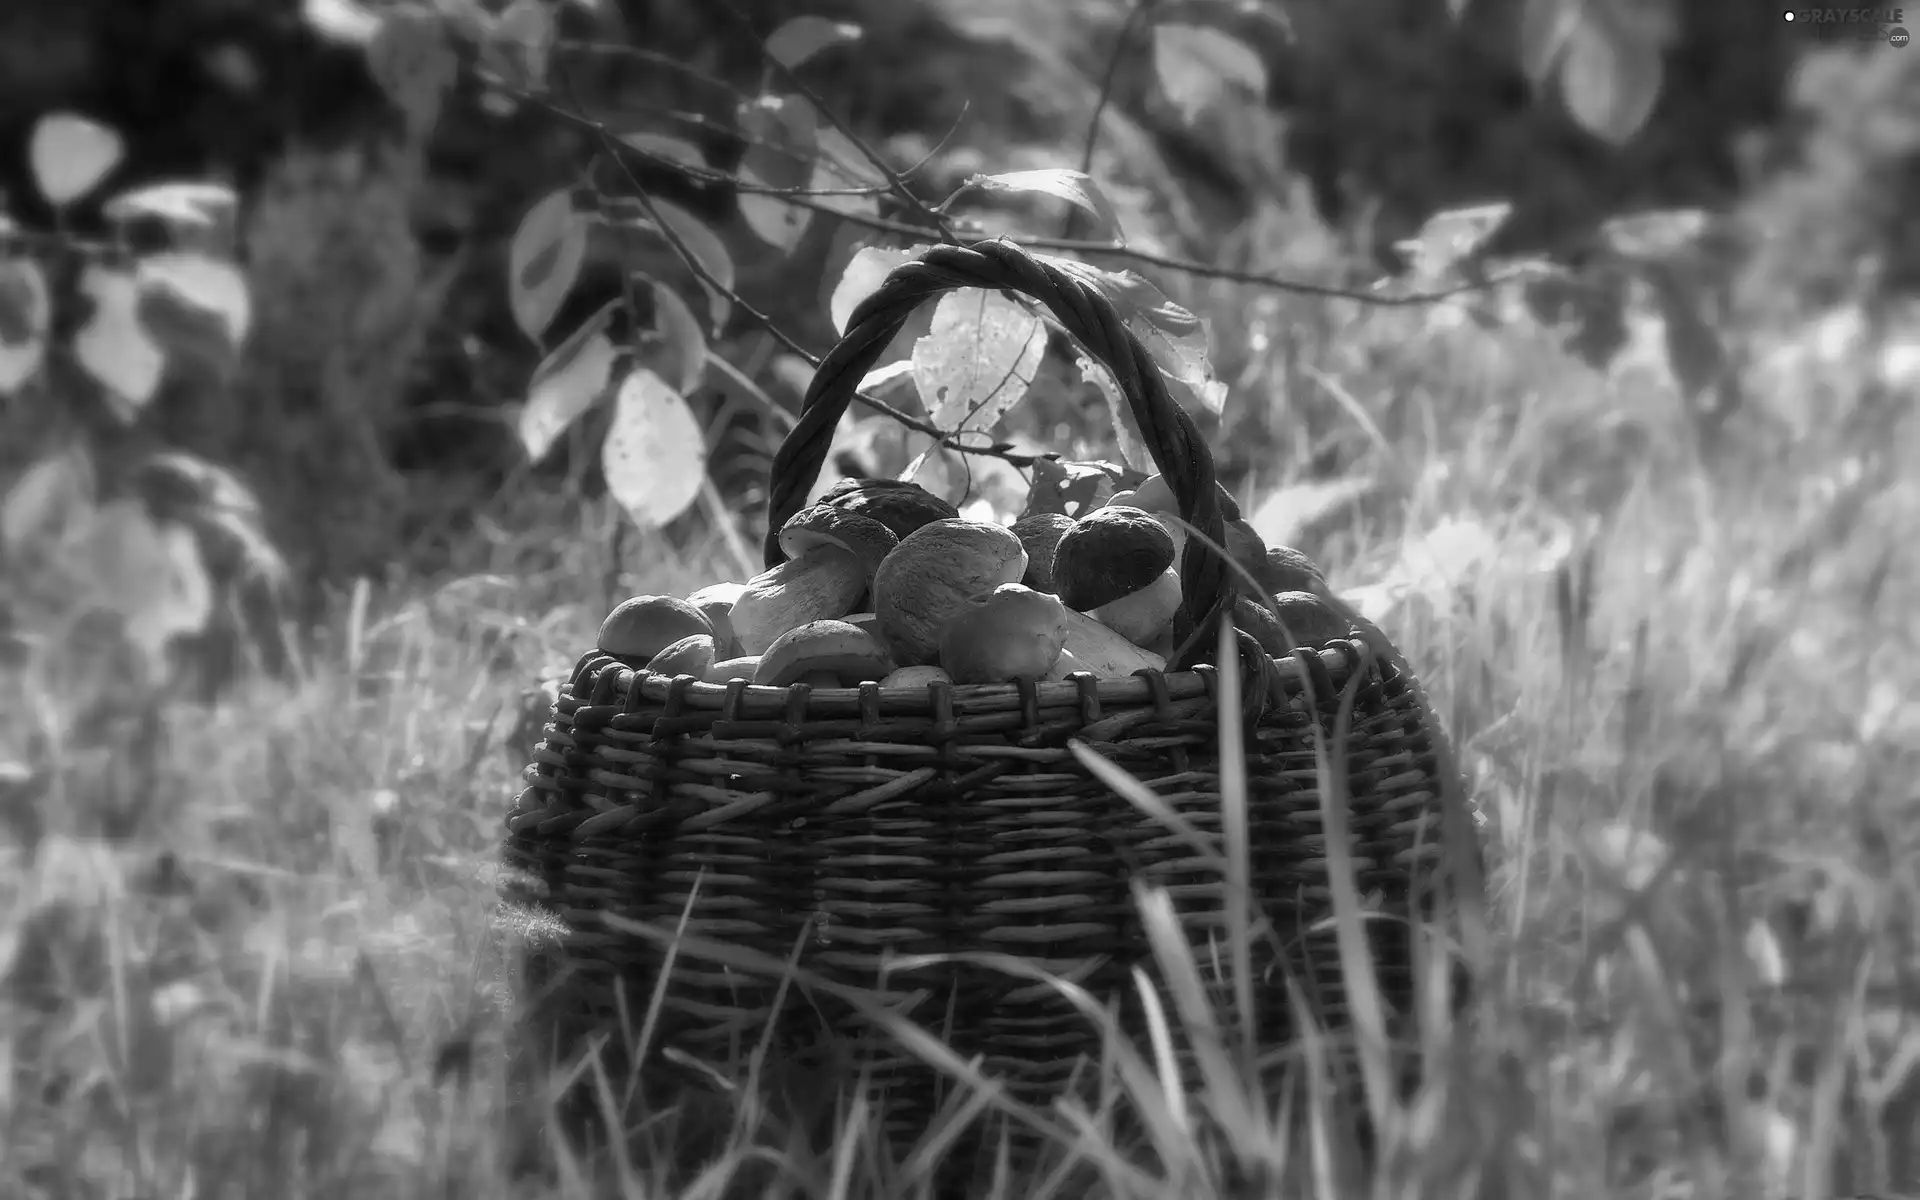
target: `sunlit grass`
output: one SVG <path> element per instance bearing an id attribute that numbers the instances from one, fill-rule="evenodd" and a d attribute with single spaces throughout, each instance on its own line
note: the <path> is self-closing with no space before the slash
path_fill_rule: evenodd
<path id="1" fill-rule="evenodd" d="M 518 765 L 501 747 L 520 688 L 588 644 L 608 589 L 680 592 L 738 571 L 723 544 L 628 546 L 614 563 L 602 507 L 498 530 L 452 583 L 343 603 L 332 641 L 291 685 L 259 685 L 212 708 L 86 709 L 110 689 L 109 663 L 65 659 L 3 682 L 0 747 L 0 800 L 0 1196 L 758 1196 L 777 1184 L 816 1197 L 919 1195 L 973 1128 L 1039 1131 L 1049 1154 L 1035 1166 L 990 1151 L 976 1164 L 983 1195 L 1283 1195 L 1309 1197 L 1830 1196 L 1920 1188 L 1920 987 L 1915 948 L 1920 779 L 1920 585 L 1909 548 L 1920 506 L 1914 434 L 1848 432 L 1846 379 L 1820 381 L 1835 421 L 1784 443 L 1756 434 L 1710 462 L 1684 449 L 1676 400 L 1632 373 L 1610 382 L 1574 375 L 1547 352 L 1401 327 L 1324 346 L 1323 368 L 1392 442 L 1403 480 L 1330 529 L 1320 553 L 1336 584 L 1380 617 L 1443 714 L 1486 820 L 1492 946 L 1474 1003 L 1454 1017 L 1431 969 L 1422 988 L 1421 1087 L 1402 1093 L 1366 985 L 1354 986 L 1353 1030 L 1305 1030 L 1296 1046 L 1247 1046 L 1248 962 L 1261 915 L 1238 905 L 1247 871 L 1244 785 L 1227 729 L 1221 837 L 1200 837 L 1227 890 L 1226 942 L 1216 957 L 1187 947 L 1166 893 L 1136 895 L 1155 952 L 1133 977 L 1146 1035 L 1128 1037 L 1102 998 L 1050 979 L 1101 1035 L 1103 1057 L 1088 1094 L 1047 1108 L 1020 1104 L 924 1029 L 843 988 L 890 1037 L 957 1083 L 951 1104 L 897 1163 L 852 1081 L 792 1080 L 755 1044 L 611 1155 L 577 1156 L 541 1130 L 545 1098 L 510 1069 L 504 933 L 494 922 L 494 854 Z M 675 955 L 803 976 L 737 947 L 681 937 Z M 622 1039 L 648 1044 L 659 997 L 633 996 Z M 1115 774 L 1115 801 L 1170 817 L 1149 791 Z M 1352 943 L 1361 920 L 1351 889 L 1336 889 L 1335 927 Z M 1624 419 L 1650 430 L 1640 459 L 1609 438 Z M 1033 973 L 1020 959 L 975 956 L 968 969 Z M 630 1081 L 604 1075 L 591 1084 L 613 1108 Z M 1375 1132 L 1370 1165 L 1352 1137 L 1361 1114 Z M 1322 795 L 1339 795 L 1332 746 L 1322 760 Z M 808 1096 L 806 1123 L 781 1096 Z"/>

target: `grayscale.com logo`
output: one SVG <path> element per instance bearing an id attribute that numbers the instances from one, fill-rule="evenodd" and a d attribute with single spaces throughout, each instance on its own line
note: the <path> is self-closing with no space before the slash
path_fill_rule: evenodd
<path id="1" fill-rule="evenodd" d="M 1835 8 L 1782 9 L 1784 21 L 1817 40 L 1883 42 L 1895 48 L 1904 48 L 1910 40 L 1910 35 L 1904 24 L 1906 18 L 1904 8 Z"/>

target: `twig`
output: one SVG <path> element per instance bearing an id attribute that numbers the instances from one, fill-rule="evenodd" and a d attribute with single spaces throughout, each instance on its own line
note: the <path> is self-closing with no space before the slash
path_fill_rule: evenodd
<path id="1" fill-rule="evenodd" d="M 1097 98 L 1084 139 L 1080 170 L 1083 175 L 1090 175 L 1101 126 L 1111 99 L 1121 61 L 1142 24 L 1152 11 L 1155 0 L 1135 0 L 1106 65 Z M 1070 206 L 1062 225 L 1061 238 L 1073 238 L 1079 225 L 1081 214 L 1079 208 Z"/>

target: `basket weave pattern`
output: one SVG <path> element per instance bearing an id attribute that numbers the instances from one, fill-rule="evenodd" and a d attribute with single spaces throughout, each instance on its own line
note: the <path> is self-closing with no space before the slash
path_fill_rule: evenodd
<path id="1" fill-rule="evenodd" d="M 1050 988 L 982 966 L 947 962 L 888 971 L 891 956 L 975 952 L 1016 954 L 1106 1000 L 1132 992 L 1131 969 L 1151 959 L 1129 881 L 1166 887 L 1203 963 L 1222 924 L 1221 882 L 1190 842 L 1108 791 L 1067 749 L 1077 738 L 1144 782 L 1216 845 L 1221 828 L 1218 673 L 1202 659 L 1234 594 L 1224 561 L 1195 537 L 1181 566 L 1189 647 L 1181 661 L 1127 678 L 918 689 L 766 687 L 667 677 L 595 651 L 582 656 L 560 695 L 506 826 L 507 901 L 553 914 L 566 933 L 528 963 L 528 984 L 547 987 L 543 1017 L 565 1046 L 633 1019 L 652 993 L 665 953 L 657 943 L 606 927 L 602 913 L 748 947 L 854 988 L 880 988 L 902 999 L 902 1013 L 1031 1095 L 1062 1085 L 1080 1055 L 1098 1055 L 1095 1030 Z M 1435 730 L 1413 687 L 1358 636 L 1270 660 L 1241 635 L 1243 689 L 1253 901 L 1326 1019 L 1338 1025 L 1345 1009 L 1333 932 L 1305 932 L 1332 912 L 1316 773 L 1314 724 L 1331 731 L 1345 690 L 1353 714 L 1346 755 L 1351 850 L 1359 891 L 1402 917 L 1443 865 Z M 853 388 L 916 306 L 953 287 L 1009 288 L 1037 298 L 1114 372 L 1185 518 L 1219 545 L 1224 527 L 1209 452 L 1112 306 L 1080 278 L 1002 243 L 940 248 L 899 270 L 853 314 L 846 336 L 822 364 L 773 471 L 767 562 L 783 561 L 774 535 L 810 489 Z M 777 1014 L 778 984 L 681 955 L 673 964 L 655 1041 L 718 1065 L 756 1044 L 771 1020 L 779 1053 L 801 1057 L 827 1042 L 852 1048 L 889 1093 L 890 1120 L 901 1130 L 921 1124 L 940 1100 L 934 1074 L 845 1004 L 790 987 Z M 1413 986 L 1405 922 L 1368 921 L 1386 999 L 1404 1007 Z M 1285 1038 L 1291 1016 L 1276 957 L 1256 943 L 1256 1016 L 1263 1045 Z"/>

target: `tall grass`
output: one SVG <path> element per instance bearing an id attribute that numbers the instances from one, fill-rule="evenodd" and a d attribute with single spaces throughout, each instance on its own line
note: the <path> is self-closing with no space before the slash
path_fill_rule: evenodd
<path id="1" fill-rule="evenodd" d="M 1827 1197 L 1920 1187 L 1917 951 L 1920 584 L 1909 548 L 1920 506 L 1913 421 L 1855 422 L 1870 387 L 1858 365 L 1749 379 L 1755 410 L 1715 458 L 1690 448 L 1671 391 L 1632 365 L 1610 380 L 1577 373 L 1547 347 L 1393 315 L 1333 329 L 1311 355 L 1395 448 L 1400 481 L 1327 532 L 1316 552 L 1406 652 L 1454 737 L 1487 823 L 1491 944 L 1474 1004 L 1453 1018 L 1429 969 L 1417 1091 L 1394 1088 L 1383 1015 L 1360 984 L 1352 1032 L 1305 1031 L 1294 1046 L 1248 1045 L 1246 966 L 1261 914 L 1234 906 L 1219 956 L 1189 949 L 1166 893 L 1136 894 L 1155 951 L 1133 980 L 1149 1028 L 1132 1041 L 1098 998 L 1052 978 L 1104 1039 L 1090 1101 L 1023 1107 L 926 1029 L 874 1008 L 879 1028 L 957 1083 L 952 1103 L 903 1162 L 887 1159 L 866 1103 L 819 1080 L 789 1079 L 752 1044 L 616 1155 L 588 1160 L 542 1142 L 539 1093 L 511 1074 L 502 944 L 493 920 L 493 855 L 518 763 L 499 746 L 525 683 L 586 645 L 607 602 L 597 581 L 624 571 L 623 590 L 680 592 L 735 572 L 723 543 L 646 543 L 609 562 L 611 515 L 598 505 L 501 509 L 456 578 L 343 603 L 332 641 L 293 684 L 260 685 L 207 709 L 115 696 L 111 653 L 46 657 L 5 678 L 1 713 L 0 900 L 0 1197 L 521 1197 L 923 1194 L 966 1128 L 1014 1123 L 1043 1133 L 1051 1157 L 1035 1168 L 989 1153 L 979 1183 L 991 1195 L 1406 1197 Z M 1245 793 L 1232 731 L 1223 729 L 1223 837 L 1209 844 L 1231 902 L 1246 879 Z M 676 955 L 793 973 L 729 946 L 679 938 Z M 1086 752 L 1121 802 L 1156 812 L 1152 790 Z M 1334 924 L 1353 945 L 1361 900 L 1337 887 Z M 1337 437 L 1339 421 L 1294 398 L 1290 418 Z M 627 1038 L 649 1039 L 652 997 L 633 997 Z M 1320 782 L 1337 797 L 1338 746 L 1328 745 Z M 969 969 L 1033 972 L 1020 960 L 976 958 Z M 778 1101 L 811 1096 L 814 1129 Z M 1352 1134 L 1364 1114 L 1375 1145 L 1362 1157 Z"/>

